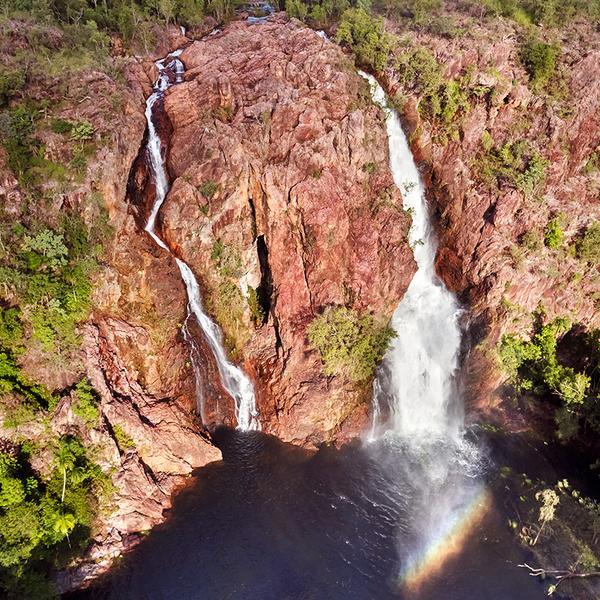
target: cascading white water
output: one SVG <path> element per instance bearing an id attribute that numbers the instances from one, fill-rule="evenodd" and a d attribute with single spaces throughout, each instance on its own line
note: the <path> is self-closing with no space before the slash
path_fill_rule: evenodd
<path id="1" fill-rule="evenodd" d="M 387 424 L 374 423 L 374 428 L 390 429 L 403 437 L 457 438 L 462 426 L 462 419 L 452 406 L 455 393 L 454 379 L 457 368 L 461 337 L 459 326 L 460 309 L 455 298 L 437 277 L 435 271 L 436 242 L 430 224 L 422 181 L 397 114 L 386 106 L 385 93 L 373 77 L 361 72 L 371 85 L 373 100 L 385 110 L 390 152 L 390 165 L 395 183 L 402 192 L 404 208 L 412 214 L 412 222 L 409 238 L 418 268 L 405 295 L 393 315 L 391 324 L 397 334 L 386 355 L 374 388 L 375 406 L 380 407 L 386 394 L 390 420 Z"/>
<path id="2" fill-rule="evenodd" d="M 189 266 L 184 261 L 175 258 L 186 288 L 188 299 L 188 319 L 192 317 L 196 319 L 214 356 L 223 387 L 235 402 L 235 412 L 239 430 L 260 430 L 260 425 L 252 382 L 242 370 L 229 361 L 223 347 L 221 331 L 203 310 L 199 286 L 196 278 Z M 155 229 L 157 216 L 169 190 L 169 181 L 167 176 L 161 142 L 153 120 L 153 108 L 157 101 L 163 98 L 165 91 L 172 85 L 168 72 L 175 74 L 175 83 L 183 82 L 184 65 L 178 57 L 182 50 L 177 50 L 156 63 L 159 73 L 153 92 L 147 100 L 145 113 L 148 127 L 148 137 L 147 148 L 150 160 L 150 166 L 155 182 L 156 196 L 145 229 L 157 244 L 165 250 L 170 251 L 168 247 L 156 233 Z M 200 413 L 204 416 L 202 392 L 197 385 Z M 192 362 L 199 360 L 197 352 L 191 351 Z M 184 332 L 186 337 L 190 335 L 186 324 Z M 196 378 L 200 372 L 195 364 Z"/>
<path id="3" fill-rule="evenodd" d="M 193 273 L 187 264 L 179 259 L 175 259 L 187 289 L 190 312 L 195 316 L 203 332 L 215 358 L 223 386 L 228 393 L 235 401 L 236 417 L 238 421 L 238 428 L 242 430 L 259 430 L 260 426 L 255 406 L 255 396 L 253 386 L 250 380 L 243 371 L 228 360 L 222 344 L 222 335 L 220 329 L 203 311 L 198 283 Z"/>
<path id="4" fill-rule="evenodd" d="M 373 100 L 385 111 L 389 145 L 390 165 L 395 183 L 402 192 L 404 207 L 412 213 L 412 225 L 409 235 L 418 269 L 390 322 L 396 335 L 378 370 L 373 389 L 373 422 L 369 441 L 380 439 L 399 450 L 398 456 L 403 462 L 408 481 L 412 482 L 412 510 L 415 516 L 412 532 L 399 546 L 402 565 L 400 577 L 406 582 L 418 580 L 429 567 L 430 560 L 440 564 L 449 548 L 458 544 L 457 538 L 476 522 L 475 515 L 482 514 L 488 504 L 485 489 L 479 477 L 481 459 L 478 449 L 464 438 L 464 420 L 455 385 L 461 339 L 459 324 L 461 310 L 454 296 L 437 277 L 435 271 L 436 241 L 431 227 L 422 181 L 397 114 L 386 105 L 385 92 L 372 76 L 359 72 L 370 83 Z"/>

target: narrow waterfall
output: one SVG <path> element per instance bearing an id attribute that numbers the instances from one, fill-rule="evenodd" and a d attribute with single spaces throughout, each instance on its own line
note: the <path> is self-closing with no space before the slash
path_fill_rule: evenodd
<path id="1" fill-rule="evenodd" d="M 418 269 L 406 293 L 394 313 L 391 322 L 396 335 L 378 370 L 373 389 L 373 423 L 369 440 L 380 440 L 400 450 L 407 478 L 413 485 L 412 509 L 415 519 L 411 541 L 399 548 L 402 564 L 401 580 L 415 584 L 434 565 L 440 565 L 444 556 L 458 548 L 487 506 L 487 493 L 479 477 L 482 460 L 478 449 L 464 438 L 464 418 L 455 383 L 461 339 L 459 321 L 461 310 L 456 299 L 435 274 L 436 241 L 431 225 L 422 181 L 397 115 L 386 103 L 385 92 L 372 76 L 359 72 L 371 85 L 373 100 L 385 111 L 391 169 L 395 183 L 402 192 L 404 207 L 412 215 L 412 226 L 409 235 Z"/>
<path id="2" fill-rule="evenodd" d="M 190 341 L 187 320 L 191 318 L 196 319 L 215 358 L 223 388 L 234 400 L 237 423 L 240 430 L 260 430 L 260 425 L 252 382 L 242 370 L 229 361 L 223 346 L 221 330 L 203 310 L 199 285 L 195 276 L 190 268 L 183 260 L 175 258 L 187 291 L 188 303 L 188 315 L 183 329 L 186 340 Z M 165 91 L 172 85 L 183 81 L 184 66 L 179 57 L 181 49 L 156 62 L 159 73 L 152 93 L 147 100 L 145 112 L 148 130 L 147 152 L 156 190 L 155 201 L 144 229 L 160 247 L 170 252 L 168 247 L 155 231 L 158 214 L 169 190 L 169 182 L 166 170 L 161 141 L 156 129 L 153 118 L 155 104 L 163 100 Z M 197 380 L 197 394 L 200 413 L 204 421 L 204 405 L 201 387 Z M 190 356 L 198 379 L 199 371 L 196 363 L 201 356 L 190 346 Z"/>

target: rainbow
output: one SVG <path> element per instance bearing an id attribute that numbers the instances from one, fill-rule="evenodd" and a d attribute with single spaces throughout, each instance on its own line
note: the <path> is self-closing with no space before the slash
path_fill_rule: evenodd
<path id="1" fill-rule="evenodd" d="M 486 514 L 491 505 L 491 496 L 487 488 L 483 487 L 479 492 L 475 494 L 471 501 L 455 514 L 453 519 L 448 521 L 434 541 L 429 543 L 423 551 L 412 557 L 402 569 L 398 581 L 399 586 L 411 590 L 417 590 L 431 574 L 439 571 L 447 560 L 460 552 L 468 538 Z"/>

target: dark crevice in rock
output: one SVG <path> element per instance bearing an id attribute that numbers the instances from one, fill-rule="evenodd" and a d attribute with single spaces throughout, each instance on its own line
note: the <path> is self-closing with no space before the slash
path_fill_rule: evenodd
<path id="1" fill-rule="evenodd" d="M 126 200 L 131 208 L 137 225 L 143 232 L 156 196 L 155 182 L 151 172 L 147 147 L 148 139 L 148 127 L 146 127 L 137 157 L 134 160 L 129 173 L 126 189 Z M 155 103 L 152 109 L 154 123 L 161 141 L 163 155 L 168 154 L 169 142 L 173 129 L 171 122 L 164 108 L 164 101 L 161 97 Z M 160 229 L 160 213 L 157 219 L 157 229 Z"/>
<path id="2" fill-rule="evenodd" d="M 256 238 L 257 251 L 261 274 L 261 281 L 257 289 L 257 298 L 263 314 L 263 324 L 266 324 L 271 308 L 271 301 L 273 290 L 272 276 L 268 256 L 268 248 L 263 235 L 261 235 Z"/>
<path id="3" fill-rule="evenodd" d="M 275 349 L 277 356 L 279 356 L 280 352 L 283 348 L 283 345 L 280 333 L 279 322 L 276 316 L 273 313 L 273 326 L 276 340 Z M 285 370 L 287 360 L 284 356 L 284 361 L 283 366 Z"/>
<path id="4" fill-rule="evenodd" d="M 251 226 L 252 238 L 254 242 L 257 238 L 257 228 L 256 213 L 256 209 L 252 198 L 248 198 L 249 208 L 250 206 L 251 220 Z"/>

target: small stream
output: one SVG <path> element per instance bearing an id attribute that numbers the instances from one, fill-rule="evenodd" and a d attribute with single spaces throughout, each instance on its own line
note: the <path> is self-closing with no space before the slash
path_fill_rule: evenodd
<path id="1" fill-rule="evenodd" d="M 235 403 L 235 413 L 238 428 L 243 431 L 260 429 L 253 384 L 246 374 L 229 360 L 223 345 L 222 333 L 219 328 L 203 310 L 199 284 L 191 268 L 182 260 L 176 257 L 176 262 L 187 290 L 188 302 L 188 314 L 182 330 L 190 350 L 190 358 L 194 367 L 199 412 L 204 423 L 205 421 L 204 399 L 199 365 L 200 355 L 195 349 L 194 341 L 188 326 L 189 319 L 195 319 L 200 327 L 214 357 L 223 387 Z M 148 132 L 147 151 L 148 160 L 157 193 L 146 224 L 145 230 L 159 246 L 169 252 L 171 251 L 156 231 L 156 223 L 160 209 L 170 189 L 170 184 L 166 170 L 163 146 L 154 123 L 155 108 L 163 102 L 165 92 L 173 85 L 182 82 L 185 70 L 182 62 L 179 58 L 183 50 L 176 50 L 163 59 L 156 62 L 159 73 L 152 93 L 146 103 L 146 116 Z"/>

